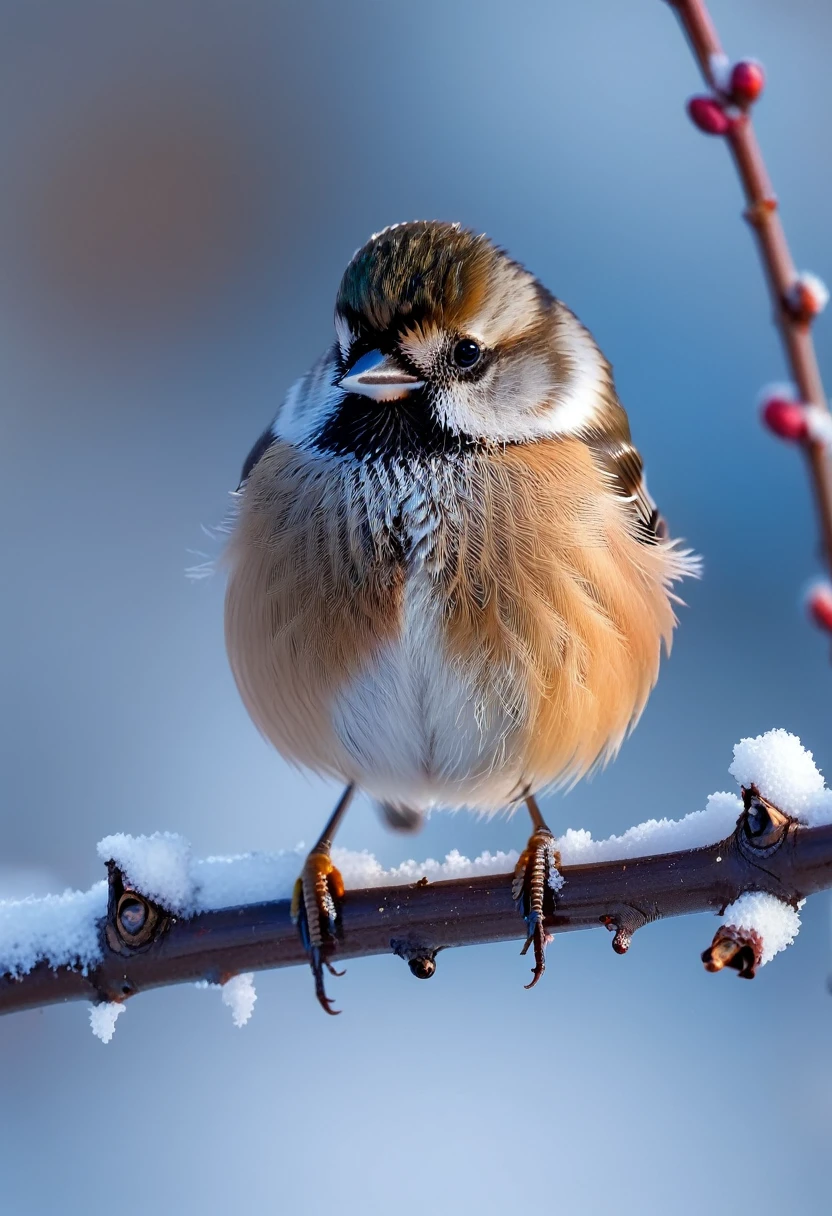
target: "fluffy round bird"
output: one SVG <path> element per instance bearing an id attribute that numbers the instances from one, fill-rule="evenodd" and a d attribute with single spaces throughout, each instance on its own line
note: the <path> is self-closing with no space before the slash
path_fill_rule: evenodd
<path id="1" fill-rule="evenodd" d="M 351 259 L 337 293 L 334 343 L 296 384 L 244 463 L 230 548 L 225 630 L 230 661 L 241 696 L 254 722 L 286 759 L 346 783 L 347 790 L 298 880 L 294 909 L 313 967 L 319 1000 L 332 1013 L 321 976 L 335 945 L 341 882 L 329 856 L 331 840 L 355 788 L 368 792 L 394 827 L 414 828 L 434 804 L 493 812 L 527 802 L 535 830 L 518 868 L 515 886 L 536 958 L 534 984 L 543 970 L 547 881 L 558 856 L 533 796 L 543 787 L 574 781 L 614 755 L 644 708 L 675 625 L 673 583 L 697 571 L 696 559 L 672 540 L 649 494 L 610 367 L 591 334 L 565 305 L 487 237 L 447 222 L 397 224 L 372 237 Z"/>

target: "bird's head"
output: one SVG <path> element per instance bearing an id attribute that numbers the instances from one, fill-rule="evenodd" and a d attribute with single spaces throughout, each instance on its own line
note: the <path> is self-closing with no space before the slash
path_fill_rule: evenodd
<path id="1" fill-rule="evenodd" d="M 289 404 L 296 412 L 305 406 L 317 415 L 311 440 L 318 449 L 365 458 L 433 454 L 577 433 L 596 423 L 610 370 L 587 330 L 525 269 L 483 236 L 445 222 L 415 222 L 396 225 L 374 236 L 354 255 L 343 276 L 335 306 L 336 343 L 318 374 L 312 373 L 301 396 Z"/>

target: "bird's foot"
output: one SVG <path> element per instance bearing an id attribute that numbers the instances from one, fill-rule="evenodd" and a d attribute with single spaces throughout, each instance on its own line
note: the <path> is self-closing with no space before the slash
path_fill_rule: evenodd
<path id="1" fill-rule="evenodd" d="M 537 826 L 532 834 L 516 865 L 512 888 L 512 895 L 526 923 L 528 935 L 521 952 L 524 956 L 532 946 L 535 962 L 532 981 L 524 987 L 529 989 L 535 986 L 545 971 L 545 949 L 552 939 L 552 935 L 546 932 L 544 925 L 544 915 L 551 910 L 554 893 L 563 883 L 559 873 L 560 859 L 552 832 L 546 826 Z"/>
<path id="2" fill-rule="evenodd" d="M 324 984 L 324 968 L 333 976 L 341 976 L 345 972 L 336 970 L 329 960 L 340 936 L 340 912 L 344 889 L 342 876 L 332 861 L 328 847 L 319 844 L 307 857 L 300 875 L 296 881 L 292 898 L 291 917 L 296 925 L 314 977 L 316 997 L 326 1013 L 333 1015 L 341 1012 L 332 1008 L 332 999 L 327 996 Z"/>

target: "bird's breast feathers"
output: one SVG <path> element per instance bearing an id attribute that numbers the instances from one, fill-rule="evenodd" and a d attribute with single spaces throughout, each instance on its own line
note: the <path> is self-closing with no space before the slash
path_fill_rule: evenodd
<path id="1" fill-rule="evenodd" d="M 377 797 L 497 808 L 525 787 L 573 779 L 613 754 L 640 713 L 656 678 L 662 641 L 668 646 L 674 623 L 670 584 L 685 572 L 684 557 L 666 540 L 646 540 L 630 501 L 610 489 L 608 472 L 586 444 L 572 438 L 403 462 L 360 461 L 315 453 L 278 441 L 260 458 L 245 485 L 229 553 L 231 570 L 226 607 L 227 644 L 233 671 L 247 708 L 264 734 L 292 761 L 359 783 Z"/>

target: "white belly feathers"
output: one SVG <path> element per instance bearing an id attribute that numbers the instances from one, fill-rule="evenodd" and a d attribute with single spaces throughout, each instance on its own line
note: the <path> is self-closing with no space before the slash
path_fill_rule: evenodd
<path id="1" fill-rule="evenodd" d="M 417 809 L 438 802 L 447 805 L 472 804 L 482 809 L 503 808 L 520 782 L 519 759 L 513 744 L 517 731 L 513 697 L 500 695 L 499 673 L 477 688 L 473 674 L 447 656 L 442 630 L 442 608 L 426 569 L 418 565 L 407 579 L 401 637 L 385 646 L 358 676 L 340 692 L 333 707 L 332 728 L 356 768 L 357 781 L 378 800 L 405 803 Z"/>

